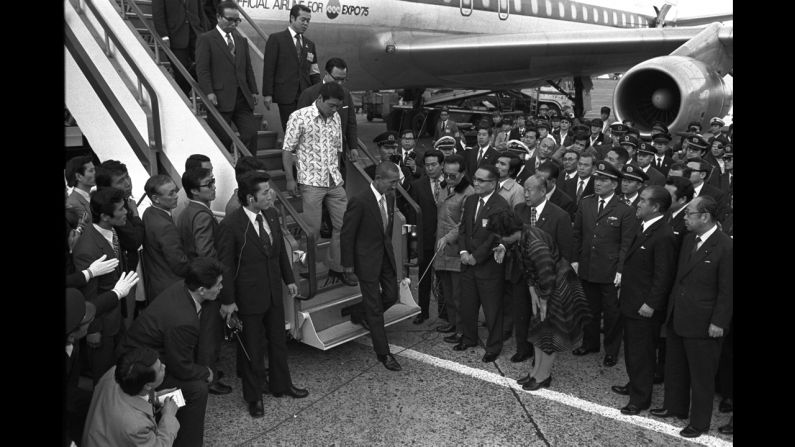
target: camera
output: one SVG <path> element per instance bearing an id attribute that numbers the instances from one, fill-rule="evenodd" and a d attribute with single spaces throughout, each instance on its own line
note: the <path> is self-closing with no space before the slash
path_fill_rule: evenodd
<path id="1" fill-rule="evenodd" d="M 391 163 L 399 164 L 401 161 L 401 156 L 397 154 L 393 154 L 395 155 L 389 155 L 389 161 L 393 162 Z"/>
<path id="2" fill-rule="evenodd" d="M 242 322 L 238 316 L 236 311 L 226 320 L 226 327 L 224 332 L 224 337 L 226 341 L 231 341 L 233 337 L 239 335 L 243 328 Z"/>
<path id="3" fill-rule="evenodd" d="M 417 153 L 412 151 L 408 155 L 408 157 L 414 160 L 416 159 L 417 155 Z"/>

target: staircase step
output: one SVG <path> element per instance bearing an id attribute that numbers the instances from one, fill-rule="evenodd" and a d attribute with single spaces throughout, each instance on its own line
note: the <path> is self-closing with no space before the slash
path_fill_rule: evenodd
<path id="1" fill-rule="evenodd" d="M 258 159 L 264 163 L 267 170 L 277 170 L 283 168 L 282 157 L 282 150 L 278 149 L 262 149 L 257 151 L 256 156 Z"/>
<path id="2" fill-rule="evenodd" d="M 275 149 L 279 148 L 277 141 L 278 137 L 278 133 L 274 131 L 263 130 L 258 130 L 258 135 L 257 150 Z"/>

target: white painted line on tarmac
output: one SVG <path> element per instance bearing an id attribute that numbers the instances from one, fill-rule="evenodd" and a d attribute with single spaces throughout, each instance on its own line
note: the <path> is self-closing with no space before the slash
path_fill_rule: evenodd
<path id="1" fill-rule="evenodd" d="M 623 422 L 705 446 L 718 447 L 733 446 L 733 443 L 710 435 L 704 435 L 693 439 L 681 437 L 679 433 L 681 428 L 663 422 L 659 420 L 638 416 L 629 416 L 621 414 L 619 409 L 608 407 L 587 401 L 568 394 L 558 392 L 543 388 L 537 391 L 526 391 L 516 383 L 516 379 L 505 377 L 495 373 L 471 367 L 452 361 L 443 359 L 399 346 L 390 344 L 390 349 L 393 354 L 465 375 L 500 386 L 513 389 L 520 393 L 527 393 L 607 418 Z M 370 338 L 359 338 L 357 342 L 371 346 Z"/>

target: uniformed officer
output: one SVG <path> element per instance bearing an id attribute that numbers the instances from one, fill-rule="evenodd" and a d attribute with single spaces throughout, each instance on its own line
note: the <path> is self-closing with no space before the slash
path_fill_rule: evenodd
<path id="1" fill-rule="evenodd" d="M 705 139 L 716 137 L 724 133 L 723 132 L 722 129 L 725 123 L 721 118 L 717 117 L 710 118 L 710 132 L 704 135 Z"/>
<path id="2" fill-rule="evenodd" d="M 638 167 L 647 175 L 649 179 L 647 184 L 650 186 L 653 185 L 663 186 L 665 183 L 665 176 L 658 170 L 652 166 L 652 161 L 654 160 L 656 152 L 651 143 L 648 143 L 644 141 L 640 141 L 638 145 L 637 156 L 636 154 Z"/>
<path id="3" fill-rule="evenodd" d="M 709 145 L 703 137 L 699 135 L 691 135 L 687 137 L 683 140 L 687 143 L 685 153 L 685 159 L 690 160 L 696 158 L 702 158 L 706 152 Z"/>
<path id="4" fill-rule="evenodd" d="M 671 135 L 666 132 L 659 132 L 657 133 L 652 133 L 652 144 L 656 152 L 655 158 L 652 162 L 654 167 L 662 174 L 667 177 L 670 166 L 674 163 L 670 153 L 671 151 L 669 147 L 671 140 Z"/>
<path id="5" fill-rule="evenodd" d="M 645 182 L 649 179 L 645 172 L 641 168 L 636 165 L 630 164 L 626 164 L 622 169 L 621 191 L 624 203 L 633 208 L 633 212 L 637 211 L 637 207 L 640 196 L 640 192 L 644 187 Z"/>
<path id="6" fill-rule="evenodd" d="M 450 136 L 443 136 L 436 141 L 433 145 L 434 149 L 440 150 L 444 155 L 446 159 L 449 156 L 454 154 L 456 149 L 456 142 L 454 138 Z"/>
<path id="7" fill-rule="evenodd" d="M 638 143 L 638 138 L 633 134 L 628 133 L 620 137 L 620 144 L 627 152 L 629 156 L 627 163 L 633 163 L 637 162 L 636 155 Z"/>
<path id="8" fill-rule="evenodd" d="M 594 175 L 594 195 L 582 198 L 576 211 L 573 231 L 574 237 L 574 252 L 572 256 L 572 266 L 579 276 L 591 309 L 592 319 L 585 328 L 582 345 L 572 352 L 578 356 L 600 351 L 600 325 L 602 312 L 604 314 L 604 335 L 605 357 L 603 362 L 604 366 L 614 366 L 617 361 L 618 352 L 621 344 L 622 329 L 618 304 L 618 288 L 621 283 L 624 259 L 637 229 L 637 220 L 631 208 L 624 203 L 615 192 L 621 176 L 620 172 L 608 162 L 601 161 L 596 164 Z"/>

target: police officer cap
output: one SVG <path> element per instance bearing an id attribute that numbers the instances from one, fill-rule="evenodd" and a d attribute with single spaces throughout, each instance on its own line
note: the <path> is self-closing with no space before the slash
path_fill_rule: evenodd
<path id="1" fill-rule="evenodd" d="M 637 148 L 638 144 L 638 138 L 633 134 L 625 134 L 627 135 L 623 135 L 620 139 L 620 144 L 623 145 L 629 145 L 634 147 Z"/>
<path id="2" fill-rule="evenodd" d="M 666 124 L 660 121 L 655 121 L 652 127 L 652 134 L 657 133 L 669 133 L 669 130 Z"/>
<path id="3" fill-rule="evenodd" d="M 506 144 L 508 151 L 515 153 L 520 156 L 521 159 L 525 160 L 529 158 L 529 149 L 526 144 L 518 140 L 509 140 Z"/>
<path id="4" fill-rule="evenodd" d="M 656 150 L 652 147 L 650 143 L 644 141 L 640 141 L 638 145 L 638 153 L 644 153 L 654 155 L 656 155 Z"/>
<path id="5" fill-rule="evenodd" d="M 672 137 L 671 136 L 668 132 L 659 132 L 657 133 L 653 133 L 652 136 L 652 141 L 659 141 L 657 140 L 663 141 L 663 139 L 666 143 L 671 141 Z"/>
<path id="6" fill-rule="evenodd" d="M 648 175 L 639 167 L 631 164 L 626 164 L 622 169 L 622 177 L 627 179 L 632 180 L 638 181 L 642 183 L 649 179 Z"/>
<path id="7" fill-rule="evenodd" d="M 374 138 L 373 142 L 379 146 L 388 145 L 397 145 L 398 136 L 396 132 L 392 131 L 387 131 L 380 134 Z"/>
<path id="8" fill-rule="evenodd" d="M 724 152 L 722 156 L 723 159 L 733 159 L 733 145 L 730 143 L 724 147 Z"/>
<path id="9" fill-rule="evenodd" d="M 605 161 L 601 161 L 596 164 L 596 169 L 593 176 L 600 176 L 609 178 L 614 180 L 618 180 L 621 175 L 619 171 L 611 164 Z"/>
<path id="10" fill-rule="evenodd" d="M 710 126 L 715 125 L 720 125 L 722 128 L 725 124 L 724 122 L 721 118 L 717 117 L 713 117 L 710 121 Z"/>
<path id="11" fill-rule="evenodd" d="M 620 136 L 625 134 L 629 131 L 629 127 L 622 123 L 617 122 L 612 124 L 609 127 L 612 134 Z"/>
<path id="12" fill-rule="evenodd" d="M 545 128 L 548 132 L 550 129 L 550 124 L 545 120 L 538 120 L 536 124 L 536 128 L 540 129 L 541 128 Z"/>
<path id="13" fill-rule="evenodd" d="M 701 135 L 691 135 L 686 138 L 688 145 L 694 147 L 703 151 L 707 149 L 708 144 Z"/>
<path id="14" fill-rule="evenodd" d="M 85 301 L 84 295 L 78 290 L 74 288 L 67 288 L 65 300 L 65 329 L 67 335 L 77 329 L 82 324 L 94 317 L 96 309 L 93 303 Z"/>
<path id="15" fill-rule="evenodd" d="M 451 136 L 443 136 L 437 140 L 433 145 L 435 149 L 440 149 L 455 148 L 456 143 L 454 138 Z"/>
<path id="16" fill-rule="evenodd" d="M 600 129 L 603 125 L 604 124 L 602 120 L 598 118 L 594 118 L 589 123 L 591 127 L 600 127 Z"/>

